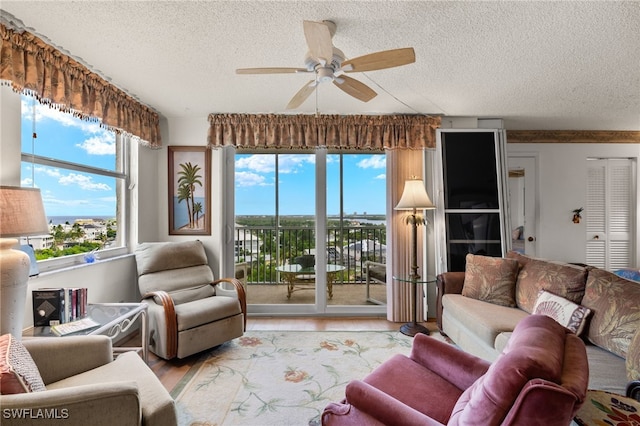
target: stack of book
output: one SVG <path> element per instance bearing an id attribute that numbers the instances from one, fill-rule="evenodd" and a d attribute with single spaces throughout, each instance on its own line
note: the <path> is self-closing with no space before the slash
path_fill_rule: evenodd
<path id="1" fill-rule="evenodd" d="M 49 326 L 73 321 L 85 317 L 87 313 L 87 288 L 40 288 L 32 291 L 33 304 L 34 326 Z"/>

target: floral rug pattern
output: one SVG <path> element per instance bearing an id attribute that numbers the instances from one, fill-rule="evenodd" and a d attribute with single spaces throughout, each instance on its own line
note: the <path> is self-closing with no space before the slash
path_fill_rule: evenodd
<path id="1" fill-rule="evenodd" d="M 321 412 L 329 402 L 339 401 L 343 398 L 346 385 L 351 379 L 361 379 L 377 366 L 397 353 L 409 354 L 411 348 L 412 338 L 393 331 L 338 332 L 249 331 L 242 337 L 226 343 L 204 354 L 172 391 L 172 395 L 176 401 L 180 426 L 257 425 L 261 426 L 278 425 L 319 425 Z M 438 334 L 433 333 L 434 338 L 444 339 Z"/>

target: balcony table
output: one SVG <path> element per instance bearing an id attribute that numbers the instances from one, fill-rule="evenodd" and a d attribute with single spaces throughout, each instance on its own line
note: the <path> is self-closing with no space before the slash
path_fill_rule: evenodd
<path id="1" fill-rule="evenodd" d="M 276 267 L 276 271 L 282 274 L 282 278 L 287 284 L 287 298 L 290 298 L 292 293 L 295 291 L 301 290 L 314 289 L 316 286 L 301 286 L 301 283 L 306 283 L 311 281 L 315 281 L 316 270 L 317 266 L 311 267 L 303 267 L 297 264 L 290 264 Z M 330 300 L 333 295 L 333 284 L 338 273 L 346 269 L 343 265 L 326 264 L 327 286 L 328 296 Z"/>

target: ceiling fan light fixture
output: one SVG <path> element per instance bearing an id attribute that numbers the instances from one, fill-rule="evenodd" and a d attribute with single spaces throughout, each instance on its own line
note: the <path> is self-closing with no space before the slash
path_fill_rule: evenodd
<path id="1" fill-rule="evenodd" d="M 333 80 L 334 79 L 333 70 L 332 68 L 328 67 L 319 67 L 316 69 L 317 75 L 317 80 L 320 82 L 329 82 Z"/>

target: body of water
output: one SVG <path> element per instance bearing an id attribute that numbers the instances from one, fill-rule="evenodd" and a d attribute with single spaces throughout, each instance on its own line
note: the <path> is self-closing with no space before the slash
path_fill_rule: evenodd
<path id="1" fill-rule="evenodd" d="M 88 219 L 99 220 L 105 221 L 103 220 L 115 219 L 115 216 L 84 216 L 80 217 L 76 216 L 47 216 L 47 223 L 55 225 L 63 225 L 68 222 L 72 226 L 76 220 L 84 220 Z"/>

